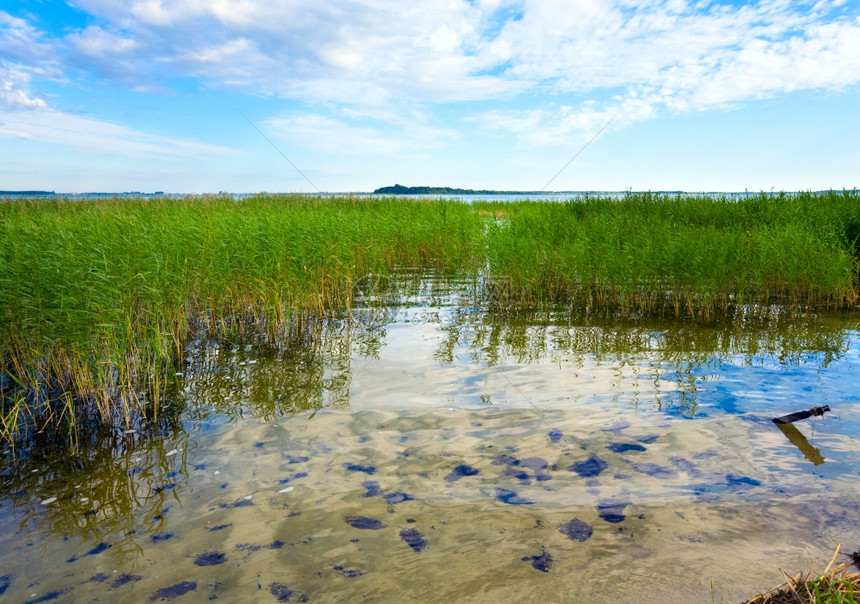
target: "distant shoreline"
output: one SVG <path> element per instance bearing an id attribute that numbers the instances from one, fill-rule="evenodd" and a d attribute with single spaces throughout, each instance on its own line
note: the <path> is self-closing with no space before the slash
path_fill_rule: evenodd
<path id="1" fill-rule="evenodd" d="M 480 190 L 441 186 L 443 187 L 425 186 L 415 186 L 413 187 L 396 184 L 394 185 L 375 189 L 372 194 L 407 195 L 542 195 L 554 193 L 545 191 L 510 191 L 488 190 Z"/>
<path id="2" fill-rule="evenodd" d="M 57 195 L 55 191 L 27 190 L 0 190 L 0 196 L 53 196 Z"/>
<path id="3" fill-rule="evenodd" d="M 0 197 L 8 196 L 9 197 L 141 197 L 162 196 L 166 194 L 162 191 L 158 191 L 151 193 L 145 193 L 137 191 L 123 192 L 94 192 L 72 193 L 57 193 L 56 191 L 36 190 L 0 190 Z"/>
<path id="4" fill-rule="evenodd" d="M 411 186 L 395 185 L 387 187 L 380 187 L 371 192 L 362 191 L 320 192 L 322 193 L 260 191 L 239 193 L 222 191 L 207 193 L 168 193 L 163 191 L 147 192 L 134 191 L 112 192 L 61 192 L 41 190 L 0 190 L 0 199 L 29 198 L 58 198 L 81 199 L 116 198 L 148 198 L 157 197 L 172 198 L 225 196 L 240 199 L 262 195 L 291 195 L 332 197 L 345 196 L 370 196 L 375 195 L 398 196 L 453 196 L 474 197 L 478 196 L 523 197 L 531 196 L 549 198 L 564 196 L 612 197 L 617 198 L 628 195 L 645 193 L 664 196 L 686 195 L 699 196 L 722 196 L 739 197 L 793 195 L 800 193 L 825 194 L 830 192 L 853 191 L 858 189 L 835 188 L 816 190 L 792 191 L 785 190 L 775 191 L 764 191 L 750 190 L 738 191 L 642 190 L 562 190 L 544 191 L 482 190 L 452 187 Z"/>

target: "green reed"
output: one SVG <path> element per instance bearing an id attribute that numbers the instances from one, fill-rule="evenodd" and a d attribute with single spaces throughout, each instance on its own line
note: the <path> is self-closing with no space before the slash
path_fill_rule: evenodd
<path id="1" fill-rule="evenodd" d="M 160 400 L 191 338 L 213 337 L 262 326 L 272 341 L 287 341 L 303 317 L 350 310 L 353 299 L 409 268 L 485 275 L 493 307 L 511 311 L 556 305 L 631 314 L 695 315 L 708 318 L 760 305 L 778 304 L 845 307 L 856 303 L 860 201 L 856 192 L 752 197 L 748 199 L 632 194 L 620 200 L 588 197 L 567 202 L 465 203 L 442 200 L 339 198 L 263 195 L 239 201 L 226 197 L 140 199 L 0 201 L 0 437 L 14 444 L 45 428 L 77 434 L 80 427 L 105 422 L 119 427 L 157 418 Z"/>
<path id="2" fill-rule="evenodd" d="M 565 203 L 535 202 L 501 209 L 496 203 L 477 207 L 486 215 L 497 215 L 490 228 L 488 256 L 499 299 L 518 307 L 560 303 L 589 308 L 609 308 L 633 313 L 712 316 L 746 305 L 782 304 L 844 307 L 857 302 L 858 236 L 860 232 L 860 199 L 856 192 L 762 196 L 738 200 L 726 197 L 632 194 L 618 200 L 587 197 Z"/>
<path id="3" fill-rule="evenodd" d="M 482 222 L 467 206 L 446 201 L 432 202 L 261 196 L 241 201 L 223 197 L 189 198 L 178 200 L 109 200 L 87 201 L 45 200 L 0 203 L 0 374 L 0 435 L 13 442 L 29 430 L 103 420 L 128 426 L 136 418 L 155 418 L 160 395 L 191 334 L 202 329 L 215 333 L 239 329 L 248 321 L 263 321 L 274 338 L 300 314 L 348 308 L 358 282 L 369 274 L 389 274 L 397 266 L 425 266 L 445 272 L 477 263 Z"/>

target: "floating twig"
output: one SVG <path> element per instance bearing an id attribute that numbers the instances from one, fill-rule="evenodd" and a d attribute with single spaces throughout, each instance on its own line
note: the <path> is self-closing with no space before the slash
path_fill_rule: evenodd
<path id="1" fill-rule="evenodd" d="M 772 421 L 777 424 L 787 424 L 812 417 L 816 417 L 823 416 L 824 413 L 830 411 L 830 407 L 827 405 L 822 406 L 817 406 L 807 410 L 800 411 L 783 416 L 775 418 Z"/>

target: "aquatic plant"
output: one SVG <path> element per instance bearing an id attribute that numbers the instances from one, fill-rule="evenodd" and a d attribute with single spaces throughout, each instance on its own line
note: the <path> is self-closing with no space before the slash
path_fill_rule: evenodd
<path id="1" fill-rule="evenodd" d="M 850 572 L 848 563 L 832 567 L 839 552 L 838 546 L 836 552 L 823 573 L 813 577 L 805 576 L 801 573 L 793 577 L 786 575 L 787 581 L 783 584 L 746 602 L 745 604 L 857 604 L 860 593 L 860 572 Z"/>
<path id="2" fill-rule="evenodd" d="M 584 197 L 564 203 L 535 202 L 502 208 L 497 204 L 476 204 L 476 209 L 492 216 L 505 209 L 504 218 L 490 222 L 488 259 L 498 301 L 508 306 L 531 307 L 561 303 L 591 309 L 614 309 L 629 313 L 708 317 L 744 306 L 780 304 L 844 307 L 857 302 L 858 234 L 860 197 L 854 192 L 746 197 L 742 198 L 675 195 L 630 194 L 620 199 Z"/>
<path id="3" fill-rule="evenodd" d="M 272 339 L 279 339 L 307 314 L 348 309 L 354 295 L 383 278 L 402 266 L 430 267 L 443 272 L 477 264 L 482 220 L 465 205 L 446 201 L 384 200 L 263 195 L 239 201 L 226 197 L 189 197 L 181 200 L 107 199 L 80 201 L 45 199 L 0 202 L 0 436 L 13 443 L 47 427 L 76 433 L 78 425 L 104 421 L 129 428 L 138 420 L 156 418 L 164 390 L 192 334 L 238 333 L 251 324 L 262 325 Z"/>
<path id="4" fill-rule="evenodd" d="M 741 321 L 773 305 L 846 307 L 856 303 L 860 228 L 860 199 L 855 191 L 742 198 L 677 195 L 630 194 L 621 199 L 584 197 L 565 202 L 463 203 L 449 200 L 261 195 L 242 200 L 219 196 L 176 199 L 0 200 L 0 437 L 9 443 L 24 442 L 42 429 L 77 436 L 81 427 L 103 423 L 128 429 L 157 418 L 164 394 L 191 342 L 262 332 L 271 342 L 289 342 L 310 318 L 349 312 L 355 299 L 380 304 L 384 293 L 428 270 L 469 276 L 483 298 L 477 302 L 504 313 L 556 307 L 637 317 L 652 315 L 705 318 L 728 316 Z"/>

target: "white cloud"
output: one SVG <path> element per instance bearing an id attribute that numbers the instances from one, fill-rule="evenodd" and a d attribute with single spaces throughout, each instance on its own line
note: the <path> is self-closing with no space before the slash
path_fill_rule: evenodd
<path id="1" fill-rule="evenodd" d="M 74 33 L 67 36 L 66 40 L 71 48 L 84 55 L 96 58 L 102 58 L 108 55 L 125 55 L 130 53 L 140 46 L 140 42 L 117 33 L 107 31 L 101 27 L 90 26 L 79 33 Z"/>
<path id="2" fill-rule="evenodd" d="M 0 109 L 0 137 L 7 136 L 60 144 L 87 153 L 147 157 L 201 158 L 236 152 L 230 149 L 179 139 L 159 136 L 118 125 L 47 108 L 31 111 L 12 111 Z"/>
<path id="3" fill-rule="evenodd" d="M 150 59 L 137 65 L 140 79 L 157 77 L 147 65 L 168 66 L 181 75 L 201 78 L 210 86 L 231 88 L 254 94 L 278 94 L 286 97 L 356 104 L 371 104 L 393 99 L 435 101 L 483 99 L 518 88 L 516 83 L 475 74 L 487 67 L 478 52 L 482 42 L 476 28 L 481 22 L 482 11 L 461 0 L 442 0 L 426 3 L 405 3 L 382 0 L 357 1 L 233 0 L 174 2 L 150 0 L 130 3 L 107 0 L 81 0 L 77 5 L 100 16 L 117 37 L 134 39 L 141 47 L 138 53 Z M 108 69 L 103 74 L 112 77 Z"/>
<path id="4" fill-rule="evenodd" d="M 764 0 L 747 4 L 678 0 L 429 0 L 417 3 L 398 0 L 77 0 L 76 7 L 93 15 L 93 25 L 49 39 L 25 21 L 0 11 L 0 53 L 8 72 L 25 73 L 45 72 L 64 60 L 70 79 L 76 70 L 92 72 L 133 89 L 154 89 L 175 77 L 195 79 L 207 87 L 289 99 L 326 108 L 308 115 L 292 114 L 273 119 L 272 125 L 300 144 L 345 150 L 334 141 L 347 140 L 371 153 L 401 153 L 442 146 L 455 137 L 453 130 L 411 120 L 416 109 L 446 102 L 500 102 L 525 109 L 494 110 L 473 119 L 496 131 L 512 133 L 529 146 L 568 144 L 572 138 L 589 136 L 615 115 L 614 128 L 668 113 L 710 110 L 803 89 L 840 89 L 860 83 L 860 20 L 857 6 L 837 0 L 804 1 Z M 6 80 L 0 98 L 7 106 L 45 108 L 44 101 L 21 80 Z"/>
<path id="5" fill-rule="evenodd" d="M 0 137 L 7 137 L 54 143 L 88 153 L 121 155 L 139 157 L 207 157 L 233 152 L 229 149 L 137 131 L 117 124 L 84 117 L 52 107 L 43 96 L 33 89 L 33 77 L 61 78 L 60 60 L 47 37 L 36 30 L 25 21 L 0 11 L 0 114 Z M 98 28 L 88 28 L 69 37 L 69 43 L 79 53 L 116 63 L 116 57 L 123 54 L 132 55 L 138 42 L 118 37 Z"/>
<path id="6" fill-rule="evenodd" d="M 61 72 L 56 63 L 56 55 L 50 44 L 45 41 L 43 35 L 23 19 L 17 18 L 0 10 L 0 111 L 38 109 L 46 107 L 45 100 L 31 87 L 31 79 L 34 74 L 43 77 L 61 77 Z M 25 133 L 18 131 L 15 136 L 26 137 Z"/>
<path id="7" fill-rule="evenodd" d="M 458 137 L 456 131 L 430 127 L 419 123 L 394 129 L 387 125 L 357 125 L 347 121 L 318 114 L 291 114 L 268 119 L 263 126 L 265 130 L 280 139 L 285 139 L 296 145 L 328 153 L 365 156 L 379 155 L 386 156 L 400 156 L 409 155 L 417 158 L 444 146 Z"/>
<path id="8" fill-rule="evenodd" d="M 45 100 L 36 96 L 29 88 L 30 74 L 0 66 L 0 137 L 7 137 L 55 143 L 89 153 L 135 156 L 167 157 L 205 157 L 232 152 L 228 149 L 174 138 L 157 136 L 111 123 L 84 117 L 50 107 Z"/>
<path id="9" fill-rule="evenodd" d="M 27 73 L 6 68 L 0 65 L 0 109 L 4 108 L 17 109 L 33 109 L 45 107 L 45 100 L 35 97 L 29 89 L 28 83 L 31 77 Z"/>
<path id="10" fill-rule="evenodd" d="M 560 15 L 543 3 L 521 21 L 508 24 L 490 46 L 505 48 L 516 77 L 547 83 L 555 95 L 567 90 L 594 97 L 600 90 L 619 90 L 613 100 L 603 100 L 599 110 L 587 102 L 574 111 L 549 101 L 537 109 L 491 113 L 477 118 L 493 130 L 514 133 L 522 143 L 534 146 L 561 144 L 577 134 L 583 140 L 614 115 L 619 115 L 614 126 L 653 118 L 663 113 L 698 111 L 735 106 L 743 102 L 806 89 L 839 90 L 860 83 L 860 19 L 841 18 L 823 22 L 821 16 L 837 4 L 819 1 L 816 8 L 778 1 L 737 8 L 715 5 L 706 14 L 695 13 L 683 2 L 638 4 L 636 12 L 627 14 L 620 5 L 612 7 L 608 3 L 572 4 L 563 8 L 568 14 L 560 20 L 578 24 L 567 28 L 552 27 Z M 541 42 L 529 45 L 528 41 L 541 30 L 548 32 Z"/>
<path id="11" fill-rule="evenodd" d="M 54 60 L 54 50 L 52 46 L 43 40 L 43 35 L 26 21 L 15 17 L 6 12 L 0 10 L 0 62 L 7 64 L 35 65 L 41 62 Z"/>
<path id="12" fill-rule="evenodd" d="M 516 136 L 519 144 L 531 147 L 544 147 L 561 146 L 569 148 L 573 145 L 584 143 L 593 136 L 604 129 L 614 128 L 656 117 L 655 100 L 648 98 L 640 98 L 634 94 L 626 98 L 618 98 L 602 106 L 589 101 L 576 108 L 569 106 L 549 106 L 540 109 L 492 111 L 474 115 L 470 120 L 480 124 L 487 133 L 509 133 Z"/>
<path id="13" fill-rule="evenodd" d="M 805 87 L 845 86 L 860 81 L 856 68 L 860 23 L 832 0 L 814 3 L 765 0 L 752 4 L 693 3 L 682 0 L 595 0 L 572 2 L 565 0 L 479 1 L 447 0 L 406 4 L 397 0 L 139 0 L 80 0 L 78 6 L 95 14 L 108 25 L 67 36 L 68 45 L 91 57 L 103 56 L 105 47 L 122 56 L 132 49 L 141 60 L 124 68 L 135 70 L 137 79 L 154 78 L 163 66 L 180 75 L 202 78 L 209 86 L 233 88 L 254 94 L 276 94 L 295 99 L 371 106 L 393 100 L 432 102 L 492 99 L 538 88 L 553 94 L 620 88 L 631 90 L 647 87 L 686 97 L 676 105 L 693 109 Z M 106 65 L 93 61 L 109 77 L 120 77 Z M 707 84 L 718 80 L 736 94 Z M 750 76 L 750 67 L 768 76 L 763 79 Z"/>

